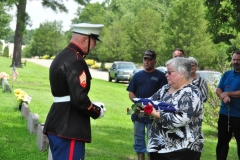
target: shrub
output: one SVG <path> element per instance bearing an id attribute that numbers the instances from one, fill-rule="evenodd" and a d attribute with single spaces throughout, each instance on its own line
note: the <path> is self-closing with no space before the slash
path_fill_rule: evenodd
<path id="1" fill-rule="evenodd" d="M 95 60 L 91 59 L 86 59 L 88 60 L 85 60 L 88 66 L 91 66 L 97 63 Z"/>
<path id="2" fill-rule="evenodd" d="M 49 58 L 52 59 L 53 59 L 57 56 L 53 56 L 51 57 Z"/>
<path id="3" fill-rule="evenodd" d="M 209 90 L 208 101 L 207 99 L 207 104 L 204 105 L 204 120 L 208 125 L 213 127 L 213 128 L 217 129 L 217 123 L 219 115 L 219 111 L 221 103 L 221 101 L 217 95 L 215 91 L 215 88 L 217 88 L 217 84 L 215 82 L 214 87 L 208 86 Z"/>
<path id="4" fill-rule="evenodd" d="M 108 70 L 109 70 L 110 66 L 105 66 L 105 69 Z"/>
<path id="5" fill-rule="evenodd" d="M 90 68 L 95 69 L 99 69 L 101 67 L 97 64 L 95 64 L 90 66 L 92 67 Z"/>
<path id="6" fill-rule="evenodd" d="M 4 57 L 9 57 L 9 47 L 7 45 L 4 49 L 3 54 Z"/>
<path id="7" fill-rule="evenodd" d="M 110 67 L 111 66 L 106 66 L 105 62 L 102 62 L 100 68 L 102 69 L 100 70 L 107 71 Z"/>
<path id="8" fill-rule="evenodd" d="M 50 58 L 49 55 L 44 55 L 43 54 L 42 59 L 49 59 Z"/>

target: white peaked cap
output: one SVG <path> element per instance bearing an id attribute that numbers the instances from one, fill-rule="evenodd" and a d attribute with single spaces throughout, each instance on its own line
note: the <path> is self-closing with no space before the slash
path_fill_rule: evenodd
<path id="1" fill-rule="evenodd" d="M 96 24 L 82 23 L 78 23 L 80 24 L 75 24 L 71 25 L 72 29 L 72 32 L 81 34 L 86 35 L 88 35 L 96 39 L 97 40 L 101 41 L 101 39 L 99 37 L 99 33 L 102 28 L 105 25 L 101 24 Z"/>

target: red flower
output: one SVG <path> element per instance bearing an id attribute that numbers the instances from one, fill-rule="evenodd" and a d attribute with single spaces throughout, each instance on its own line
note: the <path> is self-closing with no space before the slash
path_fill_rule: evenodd
<path id="1" fill-rule="evenodd" d="M 148 104 L 144 107 L 144 112 L 147 114 L 151 114 L 153 110 L 153 106 Z"/>

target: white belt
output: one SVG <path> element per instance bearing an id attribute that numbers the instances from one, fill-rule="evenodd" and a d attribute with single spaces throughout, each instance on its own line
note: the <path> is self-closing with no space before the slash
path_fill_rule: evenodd
<path id="1" fill-rule="evenodd" d="M 69 102 L 70 100 L 70 96 L 65 96 L 61 97 L 54 97 L 54 102 Z"/>

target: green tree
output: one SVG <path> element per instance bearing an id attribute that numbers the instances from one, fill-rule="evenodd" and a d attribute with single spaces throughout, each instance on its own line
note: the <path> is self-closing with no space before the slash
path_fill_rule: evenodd
<path id="1" fill-rule="evenodd" d="M 93 23 L 97 23 L 104 24 L 104 28 L 102 30 L 100 34 L 101 34 L 100 36 L 103 41 L 104 42 L 98 42 L 96 43 L 101 43 L 101 45 L 97 45 L 91 52 L 87 57 L 87 58 L 92 59 L 103 61 L 105 61 L 106 57 L 104 55 L 102 60 L 101 55 L 100 57 L 99 52 L 104 52 L 102 48 L 101 51 L 99 51 L 99 47 L 101 47 L 105 42 L 105 40 L 103 40 L 103 36 L 104 30 L 108 30 L 105 28 L 107 27 L 106 20 L 111 18 L 107 18 L 108 15 L 113 16 L 110 14 L 106 15 L 108 11 L 105 6 L 104 4 L 101 4 L 97 2 L 98 3 L 91 3 L 84 7 L 79 7 L 77 10 L 76 16 L 72 21 L 72 23 L 80 23 L 84 22 Z M 71 37 L 69 33 L 69 38 Z"/>
<path id="2" fill-rule="evenodd" d="M 27 12 L 26 11 L 27 0 L 7 0 L 6 2 L 8 6 L 11 6 L 16 5 L 17 10 L 16 17 L 16 28 L 14 38 L 14 49 L 12 62 L 11 67 L 13 64 L 17 67 L 22 67 L 21 60 L 21 47 L 23 39 L 23 35 L 27 25 L 30 23 L 30 18 Z M 42 5 L 45 7 L 51 8 L 54 11 L 60 11 L 67 12 L 68 11 L 65 6 L 64 7 L 63 1 L 42 0 Z M 89 3 L 91 1 L 89 0 L 74 0 L 77 2 L 82 5 L 85 5 Z M 4 2 L 6 1 L 0 0 L 0 2 Z"/>
<path id="3" fill-rule="evenodd" d="M 113 24 L 107 28 L 105 33 L 102 39 L 103 39 L 103 41 L 101 45 L 97 51 L 99 56 L 100 61 L 104 62 L 118 60 L 126 61 L 131 59 L 131 55 L 129 52 L 129 38 L 125 30 L 124 31 L 124 26 L 123 26 L 121 21 L 119 22 L 115 21 L 117 22 L 113 22 Z"/>
<path id="4" fill-rule="evenodd" d="M 13 30 L 11 28 L 10 30 L 6 36 L 4 40 L 5 40 L 6 44 L 7 42 L 14 43 L 14 34 L 15 34 Z"/>
<path id="5" fill-rule="evenodd" d="M 114 0 L 110 3 L 106 2 L 102 4 L 90 4 L 84 8 L 78 10 L 79 17 L 75 18 L 76 22 L 80 22 L 85 21 L 93 23 L 103 23 L 105 26 L 101 32 L 101 36 L 103 41 L 101 45 L 97 46 L 87 58 L 94 57 L 98 59 L 103 62 L 110 61 L 118 60 L 133 61 L 139 62 L 142 58 L 143 51 L 147 49 L 148 47 L 153 48 L 158 48 L 161 50 L 156 44 L 161 42 L 162 46 L 164 46 L 158 33 L 161 29 L 161 23 L 154 24 L 157 22 L 161 22 L 161 14 L 159 13 L 160 5 L 157 0 L 152 1 L 142 0 L 141 1 L 135 0 L 131 1 L 125 0 Z M 144 23 L 147 18 L 148 23 Z M 150 29 L 152 26 L 153 30 L 151 32 Z M 142 43 L 139 41 L 142 37 Z M 138 23 L 138 26 L 133 24 Z M 148 46 L 144 43 L 147 42 Z M 134 33 L 138 31 L 138 33 Z M 146 15 L 151 14 L 148 16 Z"/>
<path id="6" fill-rule="evenodd" d="M 35 31 L 35 29 L 30 29 L 32 30 L 25 30 L 23 38 L 22 45 L 24 45 L 29 44 Z"/>
<path id="7" fill-rule="evenodd" d="M 232 46 L 234 46 L 236 47 L 232 49 L 235 50 L 237 50 L 238 49 L 239 51 L 240 47 L 240 34 L 239 32 L 236 36 L 236 38 L 232 39 L 230 39 L 230 44 L 231 42 Z M 229 60 L 230 61 L 231 56 L 232 58 L 232 53 L 228 56 L 230 57 Z"/>
<path id="8" fill-rule="evenodd" d="M 211 33 L 214 42 L 217 43 L 223 42 L 228 44 L 229 46 L 230 42 L 230 38 L 231 39 L 235 38 L 237 34 L 240 30 L 240 15 L 239 17 L 240 9 L 240 1 L 238 0 L 205 0 L 205 5 L 206 5 L 208 9 L 206 18 L 209 22 L 208 27 L 208 32 Z"/>
<path id="9" fill-rule="evenodd" d="M 34 32 L 33 37 L 31 43 L 31 47 L 30 51 L 33 56 L 38 56 L 49 55 L 50 57 L 57 54 L 57 53 L 63 49 L 67 44 L 65 40 L 65 37 L 62 30 L 62 22 L 54 21 L 55 22 L 50 22 L 46 21 L 45 23 L 39 25 L 41 26 Z"/>
<path id="10" fill-rule="evenodd" d="M 167 19 L 167 25 L 165 29 L 166 37 L 165 37 L 168 48 L 166 48 L 165 53 L 168 58 L 172 58 L 172 53 L 175 48 L 183 48 L 186 52 L 186 56 L 190 56 L 195 57 L 198 61 L 201 68 L 205 67 L 209 67 L 212 63 L 213 60 L 216 55 L 216 51 L 210 37 L 206 32 L 207 22 L 204 18 L 205 13 L 205 9 L 203 5 L 201 0 L 191 1 L 193 0 L 185 0 L 183 1 L 177 1 L 171 9 L 169 15 Z"/>
<path id="11" fill-rule="evenodd" d="M 131 37 L 131 50 L 130 54 L 132 54 L 132 59 L 130 60 L 137 62 L 141 62 L 142 60 L 143 54 L 145 50 L 149 49 L 153 50 L 158 54 L 157 59 L 157 61 L 159 65 L 165 62 L 165 59 L 161 56 L 162 54 L 161 50 L 162 51 L 165 46 L 164 39 L 163 40 L 164 35 L 163 28 L 162 17 L 160 13 L 153 9 L 147 8 L 143 9 L 141 9 L 137 14 L 133 21 L 131 26 L 129 26 L 129 37 Z"/>
<path id="12" fill-rule="evenodd" d="M 9 25 L 11 21 L 11 17 L 10 15 L 6 13 L 6 4 L 5 2 L 1 2 L 0 0 L 0 16 L 1 14 L 0 23 L 0 39 L 5 39 L 6 35 L 7 37 L 8 31 L 9 33 L 11 29 L 10 29 Z"/>
<path id="13" fill-rule="evenodd" d="M 27 45 L 23 48 L 22 53 L 22 57 L 29 58 L 31 58 L 32 57 L 31 52 L 31 45 Z"/>
<path id="14" fill-rule="evenodd" d="M 9 57 L 9 47 L 7 45 L 4 49 L 3 54 L 4 57 Z"/>
<path id="15" fill-rule="evenodd" d="M 72 21 L 72 23 L 83 23 L 81 22 L 90 23 L 104 23 L 105 21 L 105 9 L 104 4 L 101 4 L 97 2 L 98 3 L 90 3 L 86 6 L 82 7 L 78 7 L 76 15 L 78 15 Z"/>

